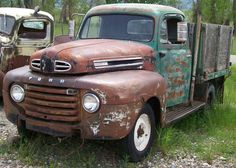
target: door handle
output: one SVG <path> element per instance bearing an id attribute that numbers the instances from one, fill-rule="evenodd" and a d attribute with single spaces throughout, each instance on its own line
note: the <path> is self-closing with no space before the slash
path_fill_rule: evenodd
<path id="1" fill-rule="evenodd" d="M 187 59 L 188 58 L 192 57 L 192 55 L 186 55 Z"/>
<path id="2" fill-rule="evenodd" d="M 159 52 L 159 54 L 161 58 L 166 56 L 166 52 Z"/>

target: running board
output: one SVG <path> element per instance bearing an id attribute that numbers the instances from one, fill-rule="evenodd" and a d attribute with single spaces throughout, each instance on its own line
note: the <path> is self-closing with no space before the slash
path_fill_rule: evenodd
<path id="1" fill-rule="evenodd" d="M 204 107 L 205 106 L 205 102 L 197 101 L 195 101 L 191 104 L 193 105 L 187 105 L 189 106 L 184 105 L 180 105 L 176 107 L 172 107 L 167 109 L 166 116 L 166 124 L 169 124 L 174 122 L 185 117 L 190 114 Z"/>

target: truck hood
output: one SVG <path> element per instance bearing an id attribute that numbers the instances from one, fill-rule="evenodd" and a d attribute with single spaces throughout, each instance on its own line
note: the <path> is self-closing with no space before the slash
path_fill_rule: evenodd
<path id="1" fill-rule="evenodd" d="M 154 70 L 154 52 L 151 47 L 143 44 L 129 41 L 114 40 L 100 39 L 89 39 L 87 40 L 80 40 L 61 44 L 44 49 L 37 52 L 33 54 L 30 60 L 30 66 L 31 70 L 46 73 L 70 74 L 87 73 L 91 73 L 101 71 L 110 71 L 128 69 L 139 69 Z"/>

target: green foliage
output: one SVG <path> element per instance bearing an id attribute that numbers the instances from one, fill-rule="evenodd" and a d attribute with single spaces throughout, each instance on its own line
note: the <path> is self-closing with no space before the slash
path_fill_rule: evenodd
<path id="1" fill-rule="evenodd" d="M 220 0 L 201 0 L 201 10 L 203 18 L 203 21 L 206 22 L 218 24 L 229 24 L 232 19 L 232 1 L 228 0 L 224 1 Z"/>
<path id="2" fill-rule="evenodd" d="M 233 37 L 233 42 L 231 54 L 236 55 L 236 36 Z"/>

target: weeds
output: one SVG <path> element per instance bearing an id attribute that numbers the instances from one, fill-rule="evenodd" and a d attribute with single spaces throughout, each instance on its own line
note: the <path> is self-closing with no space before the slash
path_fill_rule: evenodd
<path id="1" fill-rule="evenodd" d="M 236 55 L 236 36 L 234 36 L 233 39 L 233 45 L 232 49 L 231 54 Z"/>

